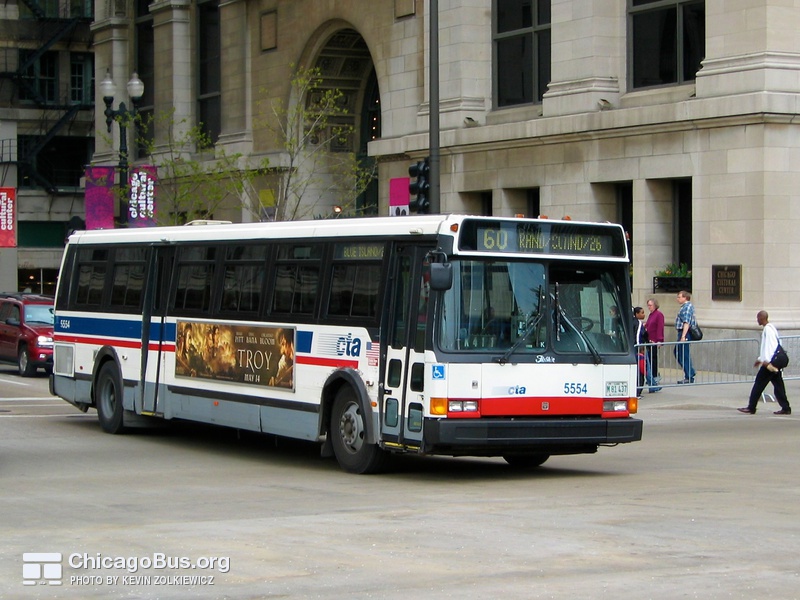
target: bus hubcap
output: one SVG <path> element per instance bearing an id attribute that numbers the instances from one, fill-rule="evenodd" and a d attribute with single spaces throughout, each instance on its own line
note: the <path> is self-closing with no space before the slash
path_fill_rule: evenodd
<path id="1" fill-rule="evenodd" d="M 341 438 L 346 446 L 353 451 L 357 451 L 361 446 L 363 439 L 363 424 L 359 414 L 358 407 L 352 403 L 344 412 L 340 420 L 340 432 Z"/>

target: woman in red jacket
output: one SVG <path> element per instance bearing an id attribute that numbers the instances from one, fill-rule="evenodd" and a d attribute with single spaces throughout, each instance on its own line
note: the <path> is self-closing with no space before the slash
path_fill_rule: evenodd
<path id="1" fill-rule="evenodd" d="M 659 304 L 656 299 L 652 298 L 647 301 L 647 306 L 649 313 L 645 326 L 650 343 L 656 344 L 660 344 L 664 342 L 665 317 L 659 309 Z M 661 387 L 655 387 L 660 380 L 658 364 L 658 346 L 650 346 L 646 356 L 647 372 L 646 383 L 649 387 L 649 392 L 654 393 L 660 391 Z"/>

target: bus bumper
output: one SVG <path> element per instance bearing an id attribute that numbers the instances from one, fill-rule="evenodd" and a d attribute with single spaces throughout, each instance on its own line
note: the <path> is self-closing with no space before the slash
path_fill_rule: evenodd
<path id="1" fill-rule="evenodd" d="M 595 452 L 598 446 L 632 442 L 642 440 L 642 421 L 634 418 L 603 419 L 597 418 L 528 419 L 425 419 L 423 453 L 452 455 L 493 456 L 514 452 L 539 452 L 551 454 L 574 454 Z"/>

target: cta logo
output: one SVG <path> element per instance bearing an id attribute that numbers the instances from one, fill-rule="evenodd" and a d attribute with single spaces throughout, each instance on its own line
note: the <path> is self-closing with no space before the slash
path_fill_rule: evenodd
<path id="1" fill-rule="evenodd" d="M 361 354 L 362 344 L 360 338 L 353 338 L 352 334 L 348 333 L 347 337 L 339 337 L 336 343 L 336 352 L 338 356 L 359 357 Z"/>

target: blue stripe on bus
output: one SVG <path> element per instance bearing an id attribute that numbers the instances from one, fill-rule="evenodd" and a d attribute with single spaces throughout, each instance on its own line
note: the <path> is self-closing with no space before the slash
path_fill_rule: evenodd
<path id="1" fill-rule="evenodd" d="M 107 319 L 99 318 L 70 316 L 56 319 L 54 325 L 55 332 L 67 335 L 88 335 L 141 340 L 141 334 L 142 330 L 141 321 L 131 321 L 115 318 Z"/>
<path id="2" fill-rule="evenodd" d="M 128 320 L 70 316 L 62 319 L 57 319 L 54 324 L 55 332 L 67 335 L 87 335 L 128 339 L 141 340 L 142 334 L 141 321 L 132 321 Z M 175 342 L 177 338 L 177 324 L 169 321 L 163 325 L 165 336 L 161 338 L 162 323 L 153 321 L 150 328 L 150 340 L 162 339 L 163 342 Z M 311 353 L 313 332 L 309 331 L 297 331 L 296 350 L 303 353 Z M 65 323 L 70 325 L 64 328 Z"/>
<path id="3" fill-rule="evenodd" d="M 88 317 L 78 317 L 72 316 L 67 318 L 57 319 L 54 325 L 55 332 L 63 334 L 86 335 L 141 340 L 142 334 L 142 326 L 141 321 L 134 321 L 119 319 L 111 319 Z M 164 327 L 165 335 L 163 341 L 173 343 L 176 339 L 176 323 L 166 323 Z M 162 324 L 158 322 L 153 322 L 150 328 L 150 339 L 156 340 L 161 338 Z M 68 323 L 68 327 L 63 326 Z"/>
<path id="4" fill-rule="evenodd" d="M 177 324 L 168 322 L 164 324 L 165 335 L 162 340 L 164 342 L 175 342 L 177 338 Z M 160 339 L 162 325 L 159 321 L 151 324 L 150 331 L 150 340 L 156 340 Z"/>

